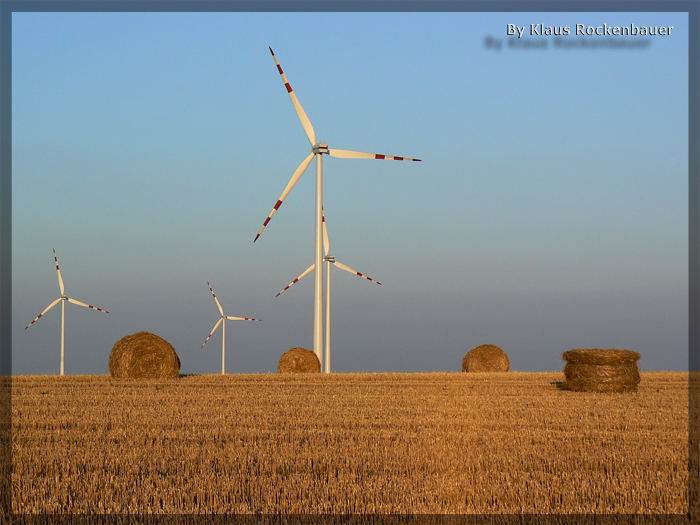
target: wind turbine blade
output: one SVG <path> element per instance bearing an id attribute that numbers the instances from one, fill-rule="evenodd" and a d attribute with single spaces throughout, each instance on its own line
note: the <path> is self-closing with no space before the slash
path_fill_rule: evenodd
<path id="1" fill-rule="evenodd" d="M 315 268 L 315 264 L 313 264 L 307 268 L 304 272 L 295 279 L 288 285 L 278 293 L 277 293 L 275 297 L 279 296 L 292 286 L 303 278 L 307 275 Z"/>
<path id="2" fill-rule="evenodd" d="M 215 331 L 222 322 L 223 321 L 223 317 L 216 322 L 216 323 L 206 339 L 205 340 L 201 348 L 203 349 L 205 345 L 211 337 Z"/>
<path id="3" fill-rule="evenodd" d="M 362 277 L 379 285 L 381 285 L 381 283 L 373 279 L 368 276 L 361 273 L 353 269 L 338 261 L 331 263 L 335 265 L 339 268 L 356 275 L 360 277 Z"/>
<path id="4" fill-rule="evenodd" d="M 312 152 L 304 159 L 295 171 L 281 195 L 279 199 L 266 219 L 256 236 L 253 242 L 257 240 L 273 216 L 277 211 L 287 196 L 301 177 L 313 158 L 314 154 Z"/>
<path id="5" fill-rule="evenodd" d="M 214 292 L 209 282 L 207 282 L 207 284 L 211 292 L 217 306 L 222 316 L 224 315 L 224 313 L 222 307 L 219 302 L 217 297 Z"/>
<path id="6" fill-rule="evenodd" d="M 64 295 L 64 285 L 61 274 L 56 254 L 55 249 L 53 249 L 53 253 L 58 277 L 60 291 L 62 296 Z"/>
<path id="7" fill-rule="evenodd" d="M 397 156 L 385 155 L 381 154 L 360 152 L 356 151 L 332 148 L 329 148 L 329 155 L 333 157 L 339 158 L 362 159 L 382 159 L 391 160 L 414 161 L 421 161 L 421 159 Z"/>
<path id="8" fill-rule="evenodd" d="M 109 313 L 109 311 L 80 301 L 75 299 L 69 298 L 67 298 L 68 301 L 74 304 L 85 307 L 102 312 L 107 313 Z"/>
<path id="9" fill-rule="evenodd" d="M 323 235 L 324 251 L 324 255 L 327 256 L 329 252 L 329 238 L 327 230 L 325 215 L 325 212 L 322 207 L 322 229 Z"/>
<path id="10" fill-rule="evenodd" d="M 232 320 L 237 320 L 256 321 L 260 321 L 260 319 L 254 318 L 242 317 L 226 316 L 227 319 Z"/>
<path id="11" fill-rule="evenodd" d="M 278 70 L 281 76 L 285 86 L 289 94 L 303 128 L 312 146 L 315 145 L 316 141 L 315 133 L 312 125 L 292 88 L 287 79 L 271 47 L 268 47 L 275 61 Z"/>
<path id="12" fill-rule="evenodd" d="M 59 302 L 60 302 L 62 298 L 58 298 L 51 303 L 37 316 L 25 327 L 25 331 L 28 328 L 33 324 L 47 312 L 52 308 Z"/>

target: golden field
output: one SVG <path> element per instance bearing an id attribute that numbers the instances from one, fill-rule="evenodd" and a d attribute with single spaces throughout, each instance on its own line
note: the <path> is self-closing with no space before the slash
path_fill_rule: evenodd
<path id="1" fill-rule="evenodd" d="M 560 390 L 555 383 L 563 380 L 563 373 L 467 373 L 288 375 L 269 374 L 184 376 L 174 380 L 114 380 L 107 376 L 18 376 L 12 378 L 12 509 L 14 513 L 440 513 L 651 513 L 680 514 L 688 511 L 688 373 L 643 372 L 638 392 L 616 394 L 578 393 Z"/>

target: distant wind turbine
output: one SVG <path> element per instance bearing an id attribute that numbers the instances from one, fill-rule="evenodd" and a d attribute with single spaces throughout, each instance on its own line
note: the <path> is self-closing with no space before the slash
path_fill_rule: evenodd
<path id="1" fill-rule="evenodd" d="M 327 279 L 326 296 L 326 322 L 324 372 L 331 373 L 330 343 L 331 335 L 331 324 L 330 320 L 331 310 L 331 264 L 341 269 L 380 285 L 381 283 L 355 270 L 336 260 L 334 256 L 329 254 L 330 245 L 325 216 L 324 212 L 322 219 L 323 239 L 325 256 L 323 260 L 326 262 L 326 275 Z M 275 296 L 279 296 L 310 273 L 315 268 L 315 264 L 312 264 L 300 275 Z"/>
<path id="2" fill-rule="evenodd" d="M 309 165 L 312 159 L 316 157 L 315 232 L 315 258 L 314 331 L 313 341 L 314 351 L 321 361 L 322 334 L 323 330 L 322 323 L 322 239 L 322 154 L 328 154 L 333 157 L 342 158 L 369 159 L 381 159 L 411 161 L 420 161 L 421 159 L 362 152 L 342 149 L 331 148 L 325 143 L 317 143 L 314 129 L 284 73 L 272 49 L 269 48 L 274 59 L 286 89 L 289 94 L 302 126 L 310 142 L 312 151 L 301 163 L 293 174 L 287 185 L 257 234 L 253 242 L 259 238 L 262 232 Z"/>
<path id="3" fill-rule="evenodd" d="M 53 252 L 58 278 L 58 280 L 61 296 L 50 304 L 24 328 L 27 329 L 36 322 L 46 313 L 58 303 L 61 302 L 62 306 L 61 335 L 61 349 L 60 376 L 64 375 L 65 334 L 65 302 L 67 301 L 71 303 L 105 313 L 109 313 L 107 310 L 94 306 L 66 296 L 63 282 L 55 250 L 53 248 Z"/>
<path id="4" fill-rule="evenodd" d="M 207 283 L 221 316 L 214 326 L 202 345 L 202 350 L 206 344 L 221 323 L 223 332 L 222 335 L 222 375 L 225 374 L 225 324 L 226 320 L 237 320 L 256 321 L 260 321 L 260 319 L 244 317 L 239 317 L 229 316 L 225 314 L 212 287 L 208 281 Z"/>

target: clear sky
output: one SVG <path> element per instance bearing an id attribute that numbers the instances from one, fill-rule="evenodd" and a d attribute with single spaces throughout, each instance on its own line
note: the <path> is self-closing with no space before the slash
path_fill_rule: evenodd
<path id="1" fill-rule="evenodd" d="M 68 304 L 66 310 L 66 374 L 107 374 L 110 348 L 122 336 L 145 329 L 168 339 L 180 356 L 183 374 L 220 372 L 221 331 L 199 350 L 219 314 L 205 283 L 210 280 L 229 315 L 261 317 L 263 321 L 227 323 L 227 371 L 272 372 L 286 348 L 312 345 L 313 279 L 311 275 L 277 299 L 275 294 L 314 261 L 314 169 L 312 164 L 255 245 L 252 239 L 310 147 L 267 47 L 272 45 L 320 140 L 334 147 L 422 158 L 422 163 L 324 158 L 324 202 L 333 252 L 340 261 L 383 282 L 381 287 L 338 270 L 333 273 L 332 363 L 335 371 L 458 371 L 464 352 L 481 343 L 497 344 L 507 352 L 514 370 L 563 370 L 562 352 L 571 348 L 612 347 L 639 350 L 641 370 L 687 370 L 688 294 L 688 17 L 681 13 L 17 13 L 13 14 L 13 374 L 57 374 L 60 354 L 60 305 L 25 332 L 24 327 L 59 294 L 51 248 L 57 251 L 68 296 L 110 309 L 110 316 Z M 556 48 L 552 37 L 527 37 L 546 48 L 511 47 L 506 40 L 506 25 L 673 25 L 671 36 L 652 36 L 646 46 L 634 48 Z M 485 45 L 487 37 L 502 43 L 501 49 Z"/>

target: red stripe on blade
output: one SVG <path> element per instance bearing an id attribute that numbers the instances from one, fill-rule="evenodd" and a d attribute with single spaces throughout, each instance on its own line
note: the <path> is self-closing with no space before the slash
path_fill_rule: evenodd
<path id="1" fill-rule="evenodd" d="M 279 199 L 275 205 L 274 204 L 274 209 L 277 210 L 278 210 L 282 203 L 281 199 L 280 201 Z"/>
<path id="2" fill-rule="evenodd" d="M 385 155 L 379 154 L 375 154 L 375 159 L 385 159 Z"/>
<path id="3" fill-rule="evenodd" d="M 290 84 L 288 82 L 284 84 L 286 85 L 285 86 L 288 92 L 291 93 L 293 91 Z"/>

